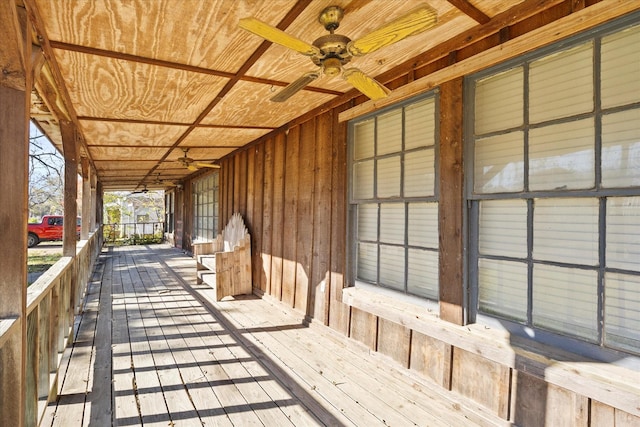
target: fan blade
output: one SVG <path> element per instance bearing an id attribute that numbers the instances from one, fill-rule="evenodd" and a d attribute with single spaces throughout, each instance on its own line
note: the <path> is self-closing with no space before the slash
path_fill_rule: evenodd
<path id="1" fill-rule="evenodd" d="M 296 93 L 305 87 L 313 81 L 318 78 L 320 74 L 317 72 L 309 72 L 304 75 L 295 81 L 291 83 L 270 99 L 273 102 L 284 102 Z"/>
<path id="2" fill-rule="evenodd" d="M 217 169 L 221 167 L 221 166 L 216 164 L 202 163 L 196 163 L 194 164 L 198 167 L 213 168 Z"/>
<path id="3" fill-rule="evenodd" d="M 347 49 L 352 56 L 360 56 L 377 50 L 381 48 L 397 42 L 405 38 L 428 29 L 436 25 L 437 21 L 437 12 L 432 8 L 428 6 L 423 6 L 397 19 L 392 21 L 357 40 L 352 41 L 348 44 Z"/>
<path id="4" fill-rule="evenodd" d="M 344 70 L 343 77 L 352 85 L 366 96 L 373 100 L 384 98 L 390 93 L 390 90 L 375 80 L 364 73 L 361 70 L 354 68 Z"/>
<path id="5" fill-rule="evenodd" d="M 309 56 L 320 54 L 320 50 L 316 47 L 284 32 L 264 22 L 254 18 L 245 18 L 239 20 L 239 26 L 244 29 L 265 39 L 272 42 L 294 50 L 302 54 Z"/>
<path id="6" fill-rule="evenodd" d="M 191 164 L 188 164 L 187 167 L 188 170 L 193 171 L 197 171 L 198 169 L 197 167 Z"/>

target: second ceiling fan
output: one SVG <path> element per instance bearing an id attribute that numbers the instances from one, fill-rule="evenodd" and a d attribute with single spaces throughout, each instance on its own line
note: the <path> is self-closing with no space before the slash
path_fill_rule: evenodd
<path id="1" fill-rule="evenodd" d="M 386 24 L 361 38 L 352 41 L 349 37 L 335 33 L 344 14 L 343 8 L 336 6 L 327 7 L 320 14 L 318 20 L 330 34 L 319 37 L 311 44 L 305 42 L 255 18 L 244 18 L 239 21 L 240 27 L 265 39 L 309 56 L 319 70 L 308 72 L 287 86 L 273 97 L 270 101 L 283 102 L 324 74 L 332 78 L 340 74 L 353 86 L 371 99 L 385 98 L 389 92 L 387 88 L 357 68 L 342 68 L 355 56 L 361 56 L 375 51 L 433 27 L 437 22 L 437 12 L 429 6 L 424 5 Z"/>

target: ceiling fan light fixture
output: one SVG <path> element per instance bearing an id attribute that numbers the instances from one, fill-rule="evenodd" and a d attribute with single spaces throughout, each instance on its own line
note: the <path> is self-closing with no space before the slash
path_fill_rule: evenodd
<path id="1" fill-rule="evenodd" d="M 342 63 L 339 59 L 335 58 L 327 58 L 323 64 L 323 70 L 324 74 L 330 77 L 334 77 L 339 75 L 342 70 Z"/>

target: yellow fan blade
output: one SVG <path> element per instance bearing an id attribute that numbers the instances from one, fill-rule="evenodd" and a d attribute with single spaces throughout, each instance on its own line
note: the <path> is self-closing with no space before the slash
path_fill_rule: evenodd
<path id="1" fill-rule="evenodd" d="M 287 86 L 270 99 L 273 102 L 283 102 L 285 101 L 319 77 L 319 72 L 309 72 Z"/>
<path id="2" fill-rule="evenodd" d="M 221 166 L 216 164 L 202 163 L 196 163 L 196 166 L 199 167 L 214 168 L 216 169 L 221 167 Z"/>
<path id="3" fill-rule="evenodd" d="M 381 48 L 397 42 L 405 38 L 428 29 L 436 25 L 437 21 L 437 12 L 432 8 L 428 6 L 424 6 L 410 12 L 395 20 L 394 20 L 363 37 L 348 44 L 347 49 L 352 56 L 360 56 L 377 50 Z"/>
<path id="4" fill-rule="evenodd" d="M 355 68 L 344 70 L 343 76 L 348 82 L 365 95 L 371 99 L 374 100 L 386 97 L 390 92 L 387 88 L 372 78 L 368 76 L 360 70 Z"/>
<path id="5" fill-rule="evenodd" d="M 197 167 L 191 164 L 188 164 L 187 167 L 188 170 L 193 171 L 197 171 L 198 169 Z"/>
<path id="6" fill-rule="evenodd" d="M 239 20 L 239 26 L 244 29 L 265 39 L 272 42 L 294 50 L 305 55 L 312 56 L 312 55 L 321 54 L 318 48 L 286 33 L 264 22 L 254 18 L 245 18 Z"/>

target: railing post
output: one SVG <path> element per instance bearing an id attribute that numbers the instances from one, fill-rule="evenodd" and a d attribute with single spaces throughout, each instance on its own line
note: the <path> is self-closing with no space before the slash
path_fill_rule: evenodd
<path id="1" fill-rule="evenodd" d="M 3 30 L 3 39 L 0 45 L 1 70 L 0 75 L 0 178 L 3 188 L 0 192 L 0 232 L 4 243 L 0 245 L 0 410 L 2 425 L 21 427 L 25 425 L 27 334 L 26 304 L 27 262 L 26 234 L 28 181 L 29 111 L 32 84 L 31 65 L 31 28 L 24 8 L 16 5 L 22 2 L 2 1 L 0 5 L 0 26 Z"/>

